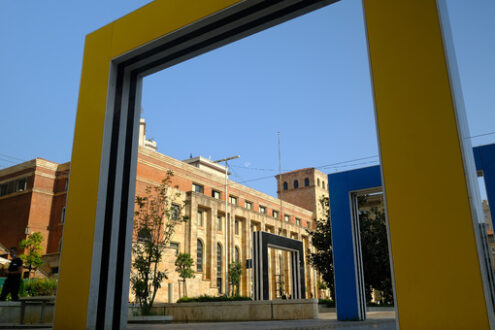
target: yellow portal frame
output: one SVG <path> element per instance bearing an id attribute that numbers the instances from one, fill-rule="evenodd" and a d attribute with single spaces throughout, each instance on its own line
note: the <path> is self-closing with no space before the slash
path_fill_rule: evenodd
<path id="1" fill-rule="evenodd" d="M 385 191 L 399 326 L 405 329 L 471 328 L 488 329 L 493 322 L 493 305 L 480 250 L 479 237 L 475 224 L 480 213 L 471 148 L 463 137 L 468 136 L 449 39 L 445 10 L 440 0 L 363 0 L 364 5 Z M 333 2 L 329 0 L 240 1 L 236 0 L 180 1 L 160 0 L 151 3 L 88 35 L 86 40 L 71 167 L 69 192 L 54 329 L 122 328 L 126 326 L 134 191 L 136 168 L 140 94 L 142 77 Z"/>

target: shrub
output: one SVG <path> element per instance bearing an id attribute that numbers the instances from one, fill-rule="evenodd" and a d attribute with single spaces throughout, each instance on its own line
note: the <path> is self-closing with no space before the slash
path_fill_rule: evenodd
<path id="1" fill-rule="evenodd" d="M 54 296 L 56 293 L 57 285 L 57 281 L 54 279 L 33 279 L 25 282 L 23 290 L 25 296 Z"/>
<path id="2" fill-rule="evenodd" d="M 394 303 L 380 303 L 368 302 L 367 305 L 369 307 L 394 307 Z"/>
<path id="3" fill-rule="evenodd" d="M 234 296 L 216 296 L 202 295 L 198 297 L 183 297 L 178 300 L 177 299 L 177 303 L 183 303 L 204 302 L 212 302 L 233 301 L 250 301 L 253 299 L 250 297 L 236 295 Z"/>
<path id="4" fill-rule="evenodd" d="M 334 301 L 331 299 L 319 299 L 318 303 L 321 304 L 325 304 L 327 308 L 328 307 L 335 307 L 335 301 Z"/>

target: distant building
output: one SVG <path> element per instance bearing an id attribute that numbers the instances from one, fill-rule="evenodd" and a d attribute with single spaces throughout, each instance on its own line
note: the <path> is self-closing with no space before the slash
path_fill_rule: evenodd
<path id="1" fill-rule="evenodd" d="M 69 163 L 60 164 L 39 158 L 0 170 L 0 243 L 7 248 L 16 246 L 32 232 L 41 232 L 44 238 L 43 247 L 47 264 L 43 270 L 45 274 L 58 273 L 58 258 L 62 236 L 69 168 Z"/>
<path id="2" fill-rule="evenodd" d="M 243 266 L 241 281 L 241 295 L 251 295 L 251 272 L 245 269 L 246 260 L 251 258 L 251 231 L 262 230 L 303 241 L 306 254 L 313 249 L 306 229 L 314 228 L 315 220 L 321 218 L 323 211 L 318 201 L 323 196 L 328 196 L 326 175 L 316 169 L 308 169 L 281 174 L 277 179 L 279 183 L 279 199 L 229 180 L 229 211 L 233 236 L 228 242 L 229 260 L 225 261 L 225 167 L 202 157 L 196 157 L 181 161 L 157 152 L 155 142 L 147 139 L 145 135 L 145 123 L 142 119 L 140 130 L 136 188 L 136 195 L 144 195 L 146 187 L 159 185 L 168 170 L 172 170 L 174 174 L 171 185 L 173 192 L 181 194 L 176 203 L 185 203 L 184 212 L 191 220 L 177 226 L 169 248 L 166 251 L 163 264 L 169 278 L 165 280 L 156 301 L 168 301 L 168 283 L 172 283 L 174 302 L 182 293 L 174 264 L 176 253 L 189 252 L 195 261 L 195 277 L 187 281 L 188 296 L 223 294 L 225 283 L 224 264 L 238 259 Z M 0 170 L 0 243 L 6 246 L 15 246 L 31 232 L 41 232 L 45 238 L 43 245 L 47 264 L 43 270 L 45 274 L 57 274 L 59 255 L 62 244 L 62 237 L 70 163 L 59 164 L 39 158 Z M 289 262 L 287 252 L 271 251 L 271 299 L 290 295 Z M 306 263 L 306 284 L 308 297 L 318 297 L 316 272 Z M 290 180 L 290 184 L 284 189 L 284 180 Z M 294 180 L 300 180 L 300 186 L 294 186 Z"/>
<path id="3" fill-rule="evenodd" d="M 284 202 L 290 203 L 312 211 L 313 213 L 313 221 L 316 220 L 326 219 L 326 212 L 321 202 L 322 198 L 329 196 L 328 189 L 328 178 L 326 174 L 314 168 L 306 168 L 276 175 L 278 197 Z"/>
<path id="4" fill-rule="evenodd" d="M 488 202 L 487 200 L 483 200 L 482 202 L 482 206 L 484 217 L 484 221 L 486 224 L 486 230 L 488 238 L 488 242 L 489 246 L 491 259 L 492 260 L 492 264 L 495 268 L 495 240 L 493 226 L 492 219 Z"/>

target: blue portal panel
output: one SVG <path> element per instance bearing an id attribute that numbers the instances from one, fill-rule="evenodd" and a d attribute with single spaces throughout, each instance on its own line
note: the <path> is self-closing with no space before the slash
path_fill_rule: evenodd
<path id="1" fill-rule="evenodd" d="M 374 166 L 365 168 L 332 174 L 328 175 L 328 183 L 331 215 L 332 237 L 334 260 L 334 271 L 336 298 L 337 316 L 338 320 L 365 320 L 365 296 L 360 287 L 363 288 L 362 267 L 360 260 L 361 251 L 357 251 L 356 245 L 353 236 L 353 231 L 351 217 L 351 204 L 350 196 L 351 192 L 361 190 L 373 188 L 381 186 L 381 179 L 380 166 Z"/>
<path id="2" fill-rule="evenodd" d="M 332 238 L 334 258 L 334 269 L 337 315 L 338 320 L 360 320 L 365 319 L 365 297 L 364 292 L 360 292 L 359 288 L 364 278 L 360 277 L 360 270 L 362 266 L 360 260 L 361 251 L 356 251 L 356 244 L 353 240 L 353 236 L 359 238 L 359 234 L 354 236 L 352 225 L 350 192 L 373 188 L 382 186 L 380 169 L 379 165 L 370 167 L 332 174 L 328 175 L 332 228 Z M 495 144 L 473 147 L 476 166 L 476 170 L 483 172 L 487 195 L 491 214 L 495 216 Z"/>
<path id="3" fill-rule="evenodd" d="M 490 212 L 493 220 L 495 216 L 495 144 L 490 144 L 473 148 L 474 156 L 475 157 L 476 169 L 483 172 L 487 196 L 489 203 Z"/>

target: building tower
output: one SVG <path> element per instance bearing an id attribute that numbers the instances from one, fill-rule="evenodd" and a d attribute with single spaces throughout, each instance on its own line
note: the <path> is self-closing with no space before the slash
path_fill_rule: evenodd
<path id="1" fill-rule="evenodd" d="M 277 183 L 277 188 L 278 198 L 284 201 L 301 207 L 311 211 L 315 214 L 315 220 L 327 218 L 326 217 L 325 211 L 320 201 L 324 197 L 328 197 L 328 179 L 326 174 L 314 168 L 305 168 L 276 175 Z"/>

